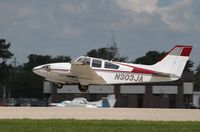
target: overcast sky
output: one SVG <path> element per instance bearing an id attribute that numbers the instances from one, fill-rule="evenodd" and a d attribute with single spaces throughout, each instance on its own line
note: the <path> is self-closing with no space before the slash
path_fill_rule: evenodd
<path id="1" fill-rule="evenodd" d="M 188 44 L 194 46 L 191 57 L 191 59 L 197 66 L 200 61 L 200 0 L 0 0 L 0 38 L 4 38 L 11 43 L 11 50 L 21 64 L 27 61 L 27 56 L 32 53 L 44 55 L 46 54 L 54 56 L 59 55 L 68 55 L 72 57 L 76 57 L 84 54 L 91 49 L 103 47 L 111 43 L 111 32 L 115 34 L 116 41 L 120 50 L 120 56 L 128 56 L 131 61 L 138 57 L 143 56 L 148 50 L 167 51 L 177 44 Z"/>

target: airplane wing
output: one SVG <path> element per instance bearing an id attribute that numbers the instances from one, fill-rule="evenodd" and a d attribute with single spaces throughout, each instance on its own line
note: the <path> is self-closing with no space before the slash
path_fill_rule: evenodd
<path id="1" fill-rule="evenodd" d="M 76 76 L 81 85 L 97 84 L 106 84 L 106 81 L 93 70 L 89 65 L 80 63 L 73 63 L 71 64 L 71 68 L 70 72 L 75 76 Z"/>

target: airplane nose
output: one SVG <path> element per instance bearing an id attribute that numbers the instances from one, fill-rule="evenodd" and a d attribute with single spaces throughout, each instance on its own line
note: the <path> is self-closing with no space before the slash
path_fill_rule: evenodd
<path id="1" fill-rule="evenodd" d="M 34 73 L 42 76 L 48 72 L 50 71 L 50 65 L 43 65 L 35 67 L 31 70 L 34 72 Z"/>
<path id="2" fill-rule="evenodd" d="M 33 70 L 38 70 L 39 69 L 38 65 L 37 67 L 35 67 L 31 70 L 35 71 Z"/>
<path id="3" fill-rule="evenodd" d="M 32 70 L 33 72 L 37 74 L 38 72 L 41 68 L 41 66 L 36 66 L 38 67 L 34 67 Z"/>
<path id="4" fill-rule="evenodd" d="M 37 70 L 41 69 L 41 66 L 37 66 L 33 68 L 33 70 Z"/>

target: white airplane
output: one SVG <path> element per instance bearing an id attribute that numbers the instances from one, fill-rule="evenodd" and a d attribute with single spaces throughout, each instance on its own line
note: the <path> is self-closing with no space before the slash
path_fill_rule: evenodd
<path id="1" fill-rule="evenodd" d="M 90 102 L 86 100 L 88 99 L 84 98 L 76 98 L 71 101 L 65 100 L 67 101 L 63 101 L 60 103 L 51 103 L 50 106 L 66 107 L 79 107 L 94 108 L 102 108 L 106 107 L 109 108 L 113 108 L 116 102 L 115 95 L 108 95 L 107 97 L 103 97 L 102 100 Z"/>
<path id="2" fill-rule="evenodd" d="M 178 80 L 181 76 L 192 49 L 192 46 L 176 45 L 173 49 L 169 51 L 164 58 L 155 64 L 151 65 L 147 65 L 127 63 L 118 62 L 112 61 L 96 58 L 84 56 L 80 56 L 79 58 L 75 59 L 70 63 L 52 63 L 39 66 L 33 68 L 33 72 L 43 77 L 48 81 L 53 82 L 58 88 L 62 88 L 63 85 L 68 84 L 78 84 L 80 91 L 85 92 L 88 90 L 88 86 L 93 84 L 95 85 L 118 84 L 129 84 L 142 83 L 161 82 L 165 82 Z"/>

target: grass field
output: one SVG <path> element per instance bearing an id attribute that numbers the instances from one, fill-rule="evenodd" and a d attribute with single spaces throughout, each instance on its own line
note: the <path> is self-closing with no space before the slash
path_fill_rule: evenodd
<path id="1" fill-rule="evenodd" d="M 200 122 L 174 122 L 154 121 L 129 121 L 125 120 L 121 121 L 113 120 L 34 120 L 25 119 L 21 120 L 0 120 L 0 132 L 200 132 Z"/>

